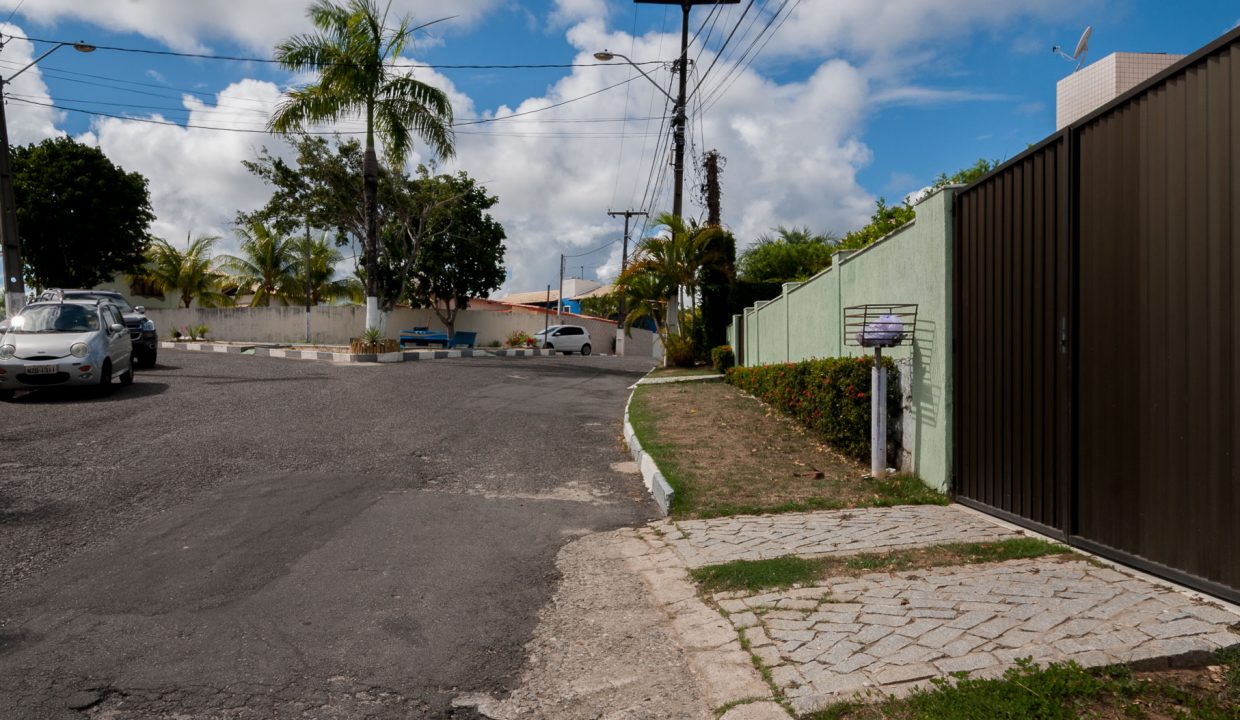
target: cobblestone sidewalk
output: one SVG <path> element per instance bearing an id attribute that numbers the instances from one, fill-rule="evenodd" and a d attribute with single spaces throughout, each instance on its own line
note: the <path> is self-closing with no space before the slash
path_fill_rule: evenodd
<path id="1" fill-rule="evenodd" d="M 955 506 L 923 505 L 724 518 L 707 520 L 665 521 L 656 525 L 690 568 L 735 561 L 767 559 L 793 554 L 800 556 L 859 553 L 874 550 L 888 550 L 957 542 L 995 541 L 1020 534 Z"/>
<path id="2" fill-rule="evenodd" d="M 1177 659 L 1185 661 L 1203 659 L 1220 648 L 1240 644 L 1240 615 L 1137 577 L 1081 559 L 1058 557 L 828 579 L 819 586 L 753 595 L 725 593 L 713 598 L 738 632 L 743 633 L 754 656 L 770 671 L 776 685 L 798 713 L 807 713 L 861 693 L 900 695 L 929 684 L 929 679 L 962 670 L 974 676 L 997 676 L 1023 656 L 1042 662 L 1073 660 L 1084 666 Z M 883 551 L 951 542 L 999 540 L 1021 534 L 958 507 L 920 506 L 657 523 L 646 530 L 646 540 L 674 550 L 686 567 L 784 556 Z"/>

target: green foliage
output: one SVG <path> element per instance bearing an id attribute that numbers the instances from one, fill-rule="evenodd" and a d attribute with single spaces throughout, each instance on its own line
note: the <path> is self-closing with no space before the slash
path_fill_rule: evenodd
<path id="1" fill-rule="evenodd" d="M 276 45 L 275 60 L 289 71 L 316 73 L 314 83 L 290 89 L 269 122 L 269 130 L 286 135 L 302 133 L 308 126 L 361 116 L 366 128 L 361 187 L 363 231 L 355 236 L 361 244 L 365 261 L 368 296 L 381 296 L 379 264 L 383 242 L 379 222 L 378 199 L 380 170 L 375 150 L 377 135 L 390 166 L 402 168 L 417 136 L 439 156 L 447 158 L 454 154 L 453 113 L 447 94 L 395 67 L 393 63 L 411 43 L 416 29 L 409 17 L 389 19 L 374 0 L 346 0 L 342 5 L 326 0 L 314 0 L 307 14 L 317 32 L 296 35 Z M 387 297 L 384 304 L 389 306 L 394 297 Z"/>
<path id="2" fill-rule="evenodd" d="M 127 173 L 112 163 L 100 149 L 64 137 L 45 140 L 37 145 L 13 147 L 10 151 L 12 177 L 26 277 L 34 287 L 89 288 L 140 267 L 151 238 L 148 227 L 155 217 L 150 206 L 147 180 L 137 172 Z"/>
<path id="3" fill-rule="evenodd" d="M 711 363 L 713 368 L 722 374 L 735 365 L 735 356 L 732 347 L 728 345 L 723 345 L 711 349 Z"/>
<path id="4" fill-rule="evenodd" d="M 193 327 L 193 336 L 199 340 L 205 340 L 210 328 L 206 324 L 202 324 Z"/>
<path id="5" fill-rule="evenodd" d="M 154 239 L 147 253 L 147 262 L 138 272 L 138 280 L 147 286 L 155 288 L 161 293 L 175 293 L 187 309 L 196 298 L 200 306 L 211 307 L 231 304 L 231 299 L 223 291 L 224 276 L 215 270 L 215 262 L 212 256 L 212 248 L 219 238 L 208 236 L 201 236 L 191 241 L 187 238 L 187 249 L 182 251 L 166 240 Z"/>
<path id="6" fill-rule="evenodd" d="M 764 234 L 749 248 L 741 254 L 738 263 L 739 276 L 748 282 L 779 283 L 804 281 L 830 266 L 832 254 L 837 250 L 838 240 L 830 234 L 814 234 L 807 228 L 788 228 L 779 225 L 772 234 Z"/>
<path id="7" fill-rule="evenodd" d="M 777 365 L 732 368 L 727 372 L 728 382 L 786 413 L 818 433 L 839 452 L 861 459 L 868 459 L 870 451 L 870 394 L 873 357 L 823 359 Z M 896 369 L 890 358 L 884 358 L 884 365 L 888 370 L 888 391 L 887 406 L 890 414 L 900 407 L 899 383 L 895 377 Z M 892 417 L 888 427 L 899 427 Z"/>
<path id="8" fill-rule="evenodd" d="M 612 319 L 618 316 L 620 294 L 614 291 L 602 296 L 581 298 L 581 313 L 588 316 Z"/>
<path id="9" fill-rule="evenodd" d="M 737 561 L 694 569 L 689 572 L 704 593 L 713 593 L 732 590 L 742 590 L 754 592 L 766 589 L 785 588 L 798 584 L 806 584 L 817 580 L 821 571 L 821 564 L 815 560 L 790 555 L 771 559 L 752 561 Z"/>
<path id="10" fill-rule="evenodd" d="M 701 299 L 699 332 L 695 340 L 699 348 L 711 348 L 727 342 L 727 327 L 731 323 L 734 312 L 734 289 L 736 282 L 736 242 L 732 233 L 725 233 L 716 240 L 717 250 L 698 271 L 698 276 Z"/>
<path id="11" fill-rule="evenodd" d="M 858 250 L 867 246 L 893 232 L 914 219 L 915 212 L 912 206 L 906 203 L 892 206 L 888 206 L 884 198 L 878 198 L 875 212 L 871 217 L 871 222 L 859 230 L 852 231 L 846 234 L 840 244 L 840 249 Z"/>
<path id="12" fill-rule="evenodd" d="M 487 212 L 499 201 L 463 171 L 457 174 L 432 176 L 423 166 L 412 188 L 414 201 L 421 209 L 417 243 L 407 242 L 408 236 L 398 235 L 389 243 L 387 257 L 408 260 L 408 253 L 414 253 L 403 296 L 413 307 L 431 307 L 452 334 L 457 311 L 467 308 L 470 298 L 484 296 L 499 288 L 505 278 L 504 260 L 506 235 L 503 226 Z"/>
<path id="13" fill-rule="evenodd" d="M 998 160 L 988 160 L 980 157 L 973 165 L 962 169 L 949 176 L 945 173 L 940 173 L 931 187 L 932 190 L 941 188 L 951 184 L 969 184 L 979 179 L 1002 163 Z"/>
<path id="14" fill-rule="evenodd" d="M 693 367 L 696 361 L 695 349 L 691 338 L 683 335 L 670 335 L 665 346 L 665 353 L 668 366 L 685 368 Z"/>
<path id="15" fill-rule="evenodd" d="M 237 286 L 240 293 L 252 294 L 250 305 L 256 307 L 267 307 L 274 301 L 281 305 L 288 305 L 290 300 L 295 300 L 300 257 L 295 241 L 256 219 L 236 228 L 240 240 L 241 256 L 224 255 L 219 258 L 219 267 L 232 275 L 232 280 Z"/>
<path id="16" fill-rule="evenodd" d="M 385 338 L 384 330 L 378 327 L 372 326 L 366 328 L 362 335 L 363 342 L 368 345 L 375 346 L 381 343 Z"/>

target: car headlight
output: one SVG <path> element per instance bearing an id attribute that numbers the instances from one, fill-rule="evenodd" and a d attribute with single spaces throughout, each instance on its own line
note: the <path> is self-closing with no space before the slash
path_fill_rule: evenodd
<path id="1" fill-rule="evenodd" d="M 141 331 L 152 332 L 156 331 L 156 326 L 153 320 L 147 319 L 142 323 L 141 327 Z"/>
<path id="2" fill-rule="evenodd" d="M 3 345 L 0 345 L 0 359 L 10 359 L 15 356 L 16 349 L 14 345 L 10 344 Z"/>
<path id="3" fill-rule="evenodd" d="M 70 353 L 75 357 L 80 358 L 85 358 L 89 351 L 87 344 L 79 342 L 73 344 L 70 349 Z"/>

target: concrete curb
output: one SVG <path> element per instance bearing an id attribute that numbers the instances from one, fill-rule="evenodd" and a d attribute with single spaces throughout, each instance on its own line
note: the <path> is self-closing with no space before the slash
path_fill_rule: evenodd
<path id="1" fill-rule="evenodd" d="M 161 348 L 187 351 L 238 354 L 288 359 L 327 361 L 339 363 L 395 363 L 425 360 L 477 357 L 525 357 L 554 355 L 553 351 L 537 349 L 515 349 L 488 351 L 483 349 L 423 350 L 403 350 L 389 353 L 371 354 L 360 354 L 264 347 L 257 345 L 190 342 L 164 342 L 159 343 Z"/>
<path id="2" fill-rule="evenodd" d="M 674 491 L 663 475 L 652 457 L 644 451 L 630 422 L 629 409 L 633 395 L 637 390 L 633 390 L 625 404 L 623 428 L 624 437 L 634 461 L 638 466 L 646 487 L 665 516 L 670 513 L 670 508 L 674 498 Z"/>
<path id="3" fill-rule="evenodd" d="M 638 381 L 635 385 L 650 385 L 693 382 L 706 382 L 721 381 L 725 380 L 726 376 L 722 374 L 714 374 L 710 375 L 702 375 L 682 376 L 655 378 L 644 378 Z"/>

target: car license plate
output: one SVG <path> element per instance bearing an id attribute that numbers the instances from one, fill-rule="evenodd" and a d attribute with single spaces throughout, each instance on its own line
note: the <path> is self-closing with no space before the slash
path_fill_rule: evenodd
<path id="1" fill-rule="evenodd" d="M 26 366 L 25 370 L 27 375 L 54 374 L 58 373 L 58 367 L 54 365 L 38 365 L 34 366 Z"/>

